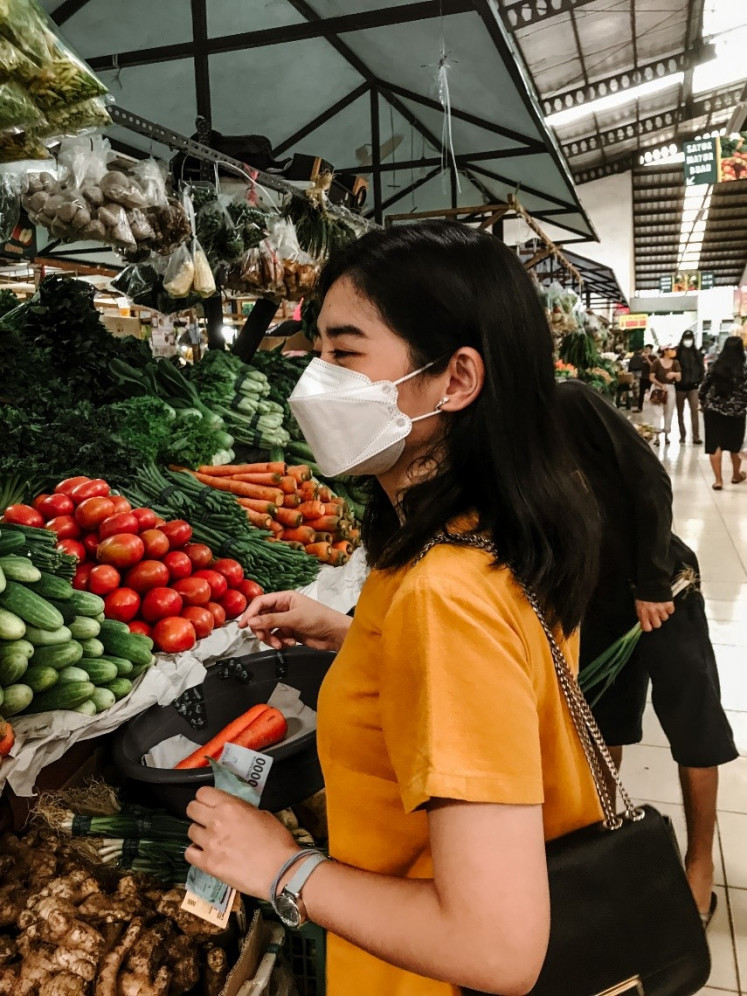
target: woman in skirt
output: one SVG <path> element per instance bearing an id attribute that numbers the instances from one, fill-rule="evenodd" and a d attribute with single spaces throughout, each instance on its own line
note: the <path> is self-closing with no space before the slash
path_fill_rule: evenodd
<path id="1" fill-rule="evenodd" d="M 739 484 L 747 479 L 747 473 L 741 470 L 741 451 L 744 440 L 747 408 L 747 368 L 745 364 L 745 348 L 740 336 L 731 336 L 726 339 L 721 353 L 709 370 L 700 388 L 699 395 L 704 414 L 706 451 L 709 455 L 715 478 L 713 490 L 722 491 L 722 455 L 725 450 L 730 453 L 733 467 L 732 484 Z"/>

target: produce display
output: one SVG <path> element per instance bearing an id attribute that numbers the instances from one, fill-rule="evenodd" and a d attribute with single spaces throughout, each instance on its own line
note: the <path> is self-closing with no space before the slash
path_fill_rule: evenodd
<path id="1" fill-rule="evenodd" d="M 0 837 L 0 864 L 4 900 L 0 929 L 0 993 L 45 996 L 179 996 L 197 989 L 208 996 L 219 996 L 238 948 L 235 929 L 217 927 L 181 909 L 185 891 L 179 888 L 166 889 L 149 878 L 137 873 L 117 874 L 107 867 L 84 859 L 70 840 L 45 830 L 36 830 L 21 838 L 10 833 Z"/>

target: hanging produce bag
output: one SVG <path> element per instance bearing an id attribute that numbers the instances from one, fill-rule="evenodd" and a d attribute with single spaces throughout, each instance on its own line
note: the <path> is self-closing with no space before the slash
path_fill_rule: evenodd
<path id="1" fill-rule="evenodd" d="M 192 290 L 195 273 L 195 266 L 191 251 L 186 245 L 182 245 L 174 252 L 169 260 L 164 277 L 164 290 L 172 297 L 177 299 L 187 297 Z"/>
<path id="2" fill-rule="evenodd" d="M 201 299 L 196 293 L 190 293 L 187 297 L 176 299 L 169 295 L 164 288 L 164 276 L 152 262 L 128 265 L 112 282 L 112 286 L 138 305 L 165 315 L 171 315 L 194 307 Z"/>
<path id="3" fill-rule="evenodd" d="M 0 81 L 0 132 L 7 131 L 21 131 L 33 127 L 41 126 L 45 121 L 41 112 L 23 85 L 13 80 Z"/>

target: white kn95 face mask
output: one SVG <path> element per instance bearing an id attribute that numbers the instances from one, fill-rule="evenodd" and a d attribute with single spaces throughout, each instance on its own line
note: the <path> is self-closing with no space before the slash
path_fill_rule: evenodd
<path id="1" fill-rule="evenodd" d="M 395 381 L 383 380 L 374 382 L 364 374 L 314 358 L 304 372 L 289 398 L 289 404 L 324 476 L 333 477 L 343 474 L 360 475 L 376 475 L 388 471 L 398 460 L 414 423 L 441 413 L 442 400 L 433 411 L 412 419 L 398 408 L 398 385 L 416 376 L 434 364 L 429 364 Z"/>

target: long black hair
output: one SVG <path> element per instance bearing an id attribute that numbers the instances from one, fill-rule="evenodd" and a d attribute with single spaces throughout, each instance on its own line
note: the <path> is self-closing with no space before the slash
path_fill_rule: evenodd
<path id="1" fill-rule="evenodd" d="M 363 525 L 363 538 L 372 566 L 382 569 L 400 568 L 412 561 L 427 541 L 457 515 L 478 512 L 478 529 L 493 538 L 503 563 L 534 589 L 549 619 L 569 634 L 579 623 L 596 575 L 598 513 L 592 496 L 571 465 L 554 416 L 555 388 L 552 338 L 538 295 L 516 255 L 495 237 L 456 223 L 436 221 L 371 232 L 332 256 L 319 281 L 321 298 L 343 276 L 350 279 L 397 335 L 407 342 L 414 369 L 436 361 L 423 377 L 442 374 L 455 350 L 466 345 L 479 350 L 485 365 L 485 388 L 468 408 L 444 417 L 445 432 L 438 458 L 432 457 L 434 475 L 408 487 L 401 496 L 402 523 L 381 487 L 375 482 Z"/>
<path id="2" fill-rule="evenodd" d="M 714 393 L 721 397 L 728 397 L 745 378 L 745 350 L 743 342 L 740 336 L 734 335 L 728 337 L 725 341 L 721 352 L 712 367 L 712 381 Z"/>

